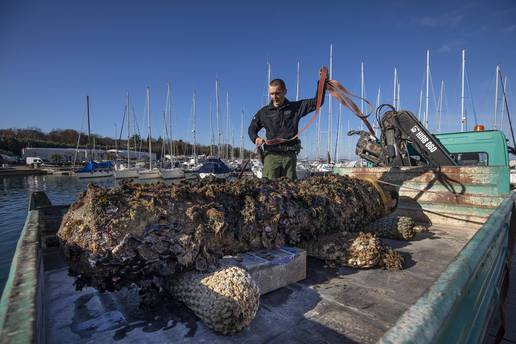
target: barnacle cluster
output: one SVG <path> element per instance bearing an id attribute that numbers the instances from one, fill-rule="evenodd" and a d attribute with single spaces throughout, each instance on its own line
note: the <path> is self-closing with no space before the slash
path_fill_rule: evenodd
<path id="1" fill-rule="evenodd" d="M 210 273 L 203 273 L 190 271 L 166 282 L 164 287 L 177 299 L 182 302 L 190 309 L 209 327 L 225 335 L 233 334 L 248 326 L 254 318 L 259 306 L 259 289 L 249 273 L 244 269 L 237 267 L 226 267 Z"/>
<path id="2" fill-rule="evenodd" d="M 302 243 L 301 247 L 307 251 L 307 255 L 326 261 L 330 265 L 340 264 L 355 268 L 364 269 L 378 267 L 382 267 L 391 270 L 398 270 L 403 268 L 404 259 L 400 254 L 388 246 L 384 244 L 378 236 L 372 233 L 366 233 L 362 232 L 356 233 L 345 232 L 321 237 L 319 240 L 307 243 Z"/>
<path id="3" fill-rule="evenodd" d="M 370 268 L 380 266 L 390 269 L 401 269 L 403 264 L 403 258 L 399 253 L 394 251 L 390 247 L 382 245 L 381 240 L 375 235 L 371 233 L 360 233 L 350 244 L 347 254 L 347 265 L 358 268 Z"/>
<path id="4" fill-rule="evenodd" d="M 373 222 L 363 229 L 364 232 L 373 233 L 380 237 L 385 238 L 400 240 L 409 240 L 413 239 L 418 231 L 416 224 L 412 218 L 405 216 L 385 216 Z"/>

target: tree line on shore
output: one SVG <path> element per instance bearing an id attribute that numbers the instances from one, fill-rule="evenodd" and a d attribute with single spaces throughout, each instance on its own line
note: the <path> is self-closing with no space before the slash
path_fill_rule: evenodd
<path id="1" fill-rule="evenodd" d="M 93 148 L 93 143 L 96 149 L 113 149 L 117 148 L 123 150 L 127 148 L 127 139 L 123 139 L 117 140 L 113 138 L 94 134 L 93 133 L 88 141 L 88 135 L 79 132 L 73 129 L 54 129 L 47 133 L 38 128 L 32 127 L 22 129 L 14 128 L 0 129 L 0 153 L 17 156 L 21 156 L 23 148 L 32 147 L 63 148 L 77 148 L 85 149 L 89 147 Z M 161 137 L 151 139 L 151 146 L 152 152 L 160 156 L 165 148 L 166 153 L 170 155 L 170 147 L 172 145 L 173 155 L 189 155 L 193 154 L 193 144 L 182 140 L 173 140 L 171 145 Z M 135 134 L 130 139 L 130 150 L 148 151 L 148 139 Z M 225 145 L 221 147 L 221 156 L 225 157 L 228 155 L 239 158 L 239 148 L 232 147 L 231 145 Z M 196 145 L 196 154 L 210 155 L 210 145 Z M 211 153 L 217 154 L 217 146 L 212 146 Z M 244 149 L 244 156 L 249 156 L 250 151 Z"/>

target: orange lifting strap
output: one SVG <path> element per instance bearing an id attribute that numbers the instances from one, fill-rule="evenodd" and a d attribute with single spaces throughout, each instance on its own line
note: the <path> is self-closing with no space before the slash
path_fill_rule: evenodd
<path id="1" fill-rule="evenodd" d="M 275 145 L 291 141 L 299 137 L 301 133 L 311 125 L 319 113 L 323 99 L 322 98 L 325 85 L 328 92 L 341 103 L 344 107 L 348 109 L 361 119 L 368 129 L 370 133 L 374 136 L 374 130 L 367 119 L 368 115 L 364 115 L 358 106 L 353 101 L 351 97 L 363 100 L 366 102 L 370 110 L 372 109 L 372 104 L 368 100 L 355 95 L 351 93 L 339 83 L 335 80 L 328 80 L 328 71 L 324 65 L 320 72 L 320 78 L 318 84 L 316 108 L 308 123 L 291 138 L 290 139 L 278 138 L 264 141 L 266 145 Z"/>

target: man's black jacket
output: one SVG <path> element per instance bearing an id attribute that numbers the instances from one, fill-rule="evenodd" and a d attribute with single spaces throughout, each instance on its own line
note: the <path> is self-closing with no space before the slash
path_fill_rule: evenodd
<path id="1" fill-rule="evenodd" d="M 266 136 L 267 140 L 280 138 L 289 139 L 296 135 L 298 131 L 298 126 L 300 119 L 309 113 L 316 110 L 317 95 L 315 98 L 296 101 L 292 102 L 285 98 L 283 105 L 275 108 L 271 103 L 265 106 L 258 111 L 252 120 L 248 130 L 249 137 L 254 144 L 262 127 L 266 129 Z M 268 151 L 281 151 L 281 146 L 290 146 L 300 143 L 299 138 L 276 146 L 270 146 L 266 145 L 265 149 Z M 324 104 L 325 92 L 323 94 L 322 101 Z"/>

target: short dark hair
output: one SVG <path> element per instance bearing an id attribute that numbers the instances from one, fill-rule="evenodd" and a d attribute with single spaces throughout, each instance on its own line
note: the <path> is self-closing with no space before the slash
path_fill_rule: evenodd
<path id="1" fill-rule="evenodd" d="M 281 79 L 273 79 L 270 83 L 269 85 L 272 86 L 281 86 L 283 90 L 286 90 L 286 86 L 284 81 Z"/>

